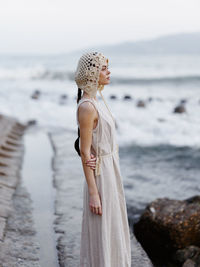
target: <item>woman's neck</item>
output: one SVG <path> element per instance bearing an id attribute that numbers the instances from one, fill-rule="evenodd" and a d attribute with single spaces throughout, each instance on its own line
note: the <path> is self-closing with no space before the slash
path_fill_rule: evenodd
<path id="1" fill-rule="evenodd" d="M 97 101 L 98 101 L 96 95 L 93 97 L 92 97 L 88 94 L 84 92 L 81 98 L 85 98 L 94 99 Z"/>

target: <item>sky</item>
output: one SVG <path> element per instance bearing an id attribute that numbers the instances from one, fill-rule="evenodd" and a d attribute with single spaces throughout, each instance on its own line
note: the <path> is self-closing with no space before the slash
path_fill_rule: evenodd
<path id="1" fill-rule="evenodd" d="M 177 33 L 190 32 L 200 32 L 200 19 L 199 15 L 200 5 L 200 0 L 125 0 L 121 1 L 115 0 L 47 0 L 0 0 L 0 54 L 7 53 L 17 54 L 38 53 L 67 53 L 75 50 L 107 44 L 112 44 L 131 41 L 150 39 L 160 36 Z"/>

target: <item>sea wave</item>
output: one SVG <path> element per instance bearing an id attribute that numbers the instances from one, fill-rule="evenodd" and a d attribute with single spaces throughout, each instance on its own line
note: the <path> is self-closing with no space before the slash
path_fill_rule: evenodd
<path id="1" fill-rule="evenodd" d="M 40 67 L 30 68 L 20 68 L 12 69 L 0 68 L 0 80 L 18 80 L 22 79 L 31 80 L 72 80 L 74 74 L 71 72 L 64 70 L 54 70 L 46 69 L 42 67 L 38 66 Z"/>
<path id="2" fill-rule="evenodd" d="M 0 68 L 0 80 L 18 80 L 22 79 L 31 80 L 58 80 L 62 81 L 69 80 L 74 81 L 74 72 L 70 71 L 62 70 L 55 70 L 47 69 L 43 67 L 36 67 L 34 68 L 22 68 L 12 69 Z M 171 76 L 167 75 L 163 75 L 155 77 L 156 76 L 142 77 L 138 77 L 133 73 L 132 77 L 128 76 L 111 75 L 111 85 L 119 84 L 136 85 L 171 84 L 185 84 L 190 83 L 194 84 L 195 83 L 200 84 L 200 74 L 188 74 L 180 75 L 182 74 Z"/>
<path id="3" fill-rule="evenodd" d="M 145 78 L 147 77 L 139 78 L 129 78 L 131 77 L 125 78 L 127 77 L 121 78 L 115 78 L 115 76 L 112 80 L 112 83 L 119 84 L 139 84 L 143 85 L 150 84 L 161 84 L 165 83 L 170 84 L 176 84 L 195 83 L 199 83 L 200 81 L 200 75 L 190 75 L 186 76 L 176 76 L 172 77 L 167 76 L 159 77 L 153 77 Z"/>

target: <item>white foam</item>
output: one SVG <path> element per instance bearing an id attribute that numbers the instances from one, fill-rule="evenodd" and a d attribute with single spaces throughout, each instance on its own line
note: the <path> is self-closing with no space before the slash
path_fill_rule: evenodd
<path id="1" fill-rule="evenodd" d="M 191 91 L 184 94 L 184 90 L 180 91 L 179 95 L 171 90 L 165 91 L 162 96 L 159 89 L 155 89 L 147 94 L 147 90 L 143 90 L 139 88 L 132 91 L 127 86 L 123 89 L 135 98 L 132 101 L 122 100 L 123 90 L 118 94 L 120 88 L 115 88 L 116 95 L 119 100 L 112 100 L 108 99 L 110 92 L 110 88 L 114 91 L 114 87 L 108 86 L 103 93 L 113 114 L 117 121 L 119 128 L 117 132 L 118 141 L 120 145 L 136 144 L 145 145 L 150 145 L 167 144 L 179 146 L 200 146 L 200 105 L 197 100 L 194 89 L 193 98 Z M 30 99 L 30 91 L 21 90 L 11 90 L 4 93 L 4 97 L 0 97 L 0 112 L 10 115 L 13 115 L 24 121 L 31 119 L 36 119 L 41 126 L 48 127 L 60 127 L 76 131 L 77 129 L 75 114 L 76 106 L 75 94 L 73 93 L 72 86 L 69 86 L 68 90 L 60 89 L 57 93 L 55 89 L 50 92 L 46 91 L 42 91 L 41 99 L 37 100 Z M 186 105 L 187 113 L 183 114 L 174 114 L 173 110 L 179 101 L 183 97 L 189 98 L 188 102 Z M 66 92 L 70 92 L 65 105 L 59 105 L 60 94 Z M 147 103 L 145 108 L 139 108 L 136 106 L 138 99 L 143 99 Z M 148 103 L 147 98 L 153 95 L 153 100 Z M 1 89 L 0 94 L 2 95 Z"/>
<path id="2" fill-rule="evenodd" d="M 200 92 L 199 85 L 194 83 L 181 85 L 173 84 L 151 85 L 147 84 L 138 86 L 124 85 L 113 85 L 105 86 L 103 93 L 117 121 L 119 128 L 117 132 L 118 140 L 120 145 L 133 144 L 147 145 L 168 144 L 179 146 L 200 146 Z M 54 80 L 48 79 L 38 79 L 38 77 L 42 77 L 49 69 L 51 73 L 58 72 L 73 71 L 74 65 L 64 57 L 46 58 L 32 58 L 22 59 L 18 58 L 18 61 L 8 60 L 6 58 L 0 62 L 0 112 L 14 116 L 25 122 L 30 119 L 36 119 L 41 126 L 46 127 L 63 127 L 77 132 L 76 117 L 75 119 L 77 87 L 75 83 L 67 79 L 60 79 Z M 124 77 L 158 77 L 170 75 L 174 76 L 181 75 L 199 74 L 200 66 L 200 57 L 168 57 L 159 57 L 155 58 L 151 57 L 127 57 L 121 61 L 116 59 L 111 62 L 111 80 L 113 75 L 117 77 L 120 75 Z M 183 114 L 174 114 L 172 109 L 183 99 L 187 100 L 186 107 L 187 113 Z M 31 99 L 32 92 L 37 89 L 41 91 L 41 96 L 38 101 Z M 136 107 L 137 102 L 140 98 L 147 103 L 145 108 L 140 108 Z M 63 105 L 59 105 L 61 94 L 66 94 L 68 97 Z M 125 94 L 131 95 L 132 100 L 128 101 L 122 100 Z M 108 100 L 111 94 L 115 94 L 118 100 Z M 148 98 L 152 98 L 152 102 L 148 102 Z"/>

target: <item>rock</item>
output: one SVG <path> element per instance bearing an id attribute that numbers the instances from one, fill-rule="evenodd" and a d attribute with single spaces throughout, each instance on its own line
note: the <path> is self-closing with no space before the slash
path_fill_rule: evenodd
<path id="1" fill-rule="evenodd" d="M 36 125 L 37 123 L 37 121 L 35 120 L 29 120 L 26 125 L 29 126 Z"/>
<path id="2" fill-rule="evenodd" d="M 181 249 L 177 250 L 174 256 L 174 260 L 178 263 L 184 264 L 184 266 L 195 266 L 196 263 L 197 264 L 199 264 L 199 265 L 196 266 L 200 266 L 200 254 L 200 248 L 195 246 L 189 246 L 184 249 Z M 195 265 L 191 265 L 189 264 L 193 264 Z"/>
<path id="3" fill-rule="evenodd" d="M 180 200 L 173 200 L 166 198 L 156 200 L 149 204 L 146 208 L 139 220 L 134 226 L 134 230 L 136 237 L 142 245 L 152 260 L 152 261 L 157 260 L 162 263 L 168 261 L 169 258 L 173 263 L 174 259 L 173 256 L 177 249 L 183 249 L 189 246 L 200 246 L 200 196 L 195 196 L 193 197 L 182 201 Z"/>
<path id="4" fill-rule="evenodd" d="M 163 118 L 158 118 L 157 120 L 160 122 L 164 122 L 167 121 Z"/>
<path id="5" fill-rule="evenodd" d="M 185 113 L 186 111 L 186 109 L 184 105 L 179 105 L 175 107 L 173 113 Z"/>
<path id="6" fill-rule="evenodd" d="M 150 96 L 148 99 L 149 102 L 152 102 L 153 100 L 152 96 L 151 98 Z"/>
<path id="7" fill-rule="evenodd" d="M 143 100 L 139 100 L 137 103 L 137 107 L 145 107 L 146 105 L 144 101 Z"/>
<path id="8" fill-rule="evenodd" d="M 110 99 L 114 100 L 118 98 L 114 95 L 110 95 Z"/>
<path id="9" fill-rule="evenodd" d="M 69 97 L 65 94 L 63 94 L 59 97 L 62 99 L 67 99 Z"/>
<path id="10" fill-rule="evenodd" d="M 39 98 L 41 94 L 41 92 L 39 90 L 35 90 L 32 95 L 31 98 L 36 100 L 39 99 Z"/>
<path id="11" fill-rule="evenodd" d="M 187 103 L 187 99 L 181 99 L 180 102 L 180 104 L 186 104 Z"/>
<path id="12" fill-rule="evenodd" d="M 64 94 L 60 96 L 59 104 L 62 105 L 66 104 L 66 101 L 68 97 L 66 94 Z"/>
<path id="13" fill-rule="evenodd" d="M 195 261 L 194 263 L 193 261 L 189 259 L 187 260 L 186 261 L 182 266 L 183 267 L 196 267 Z M 199 265 L 198 264 L 198 266 L 199 266 Z"/>
<path id="14" fill-rule="evenodd" d="M 132 99 L 131 95 L 124 95 L 123 100 L 132 100 Z"/>

